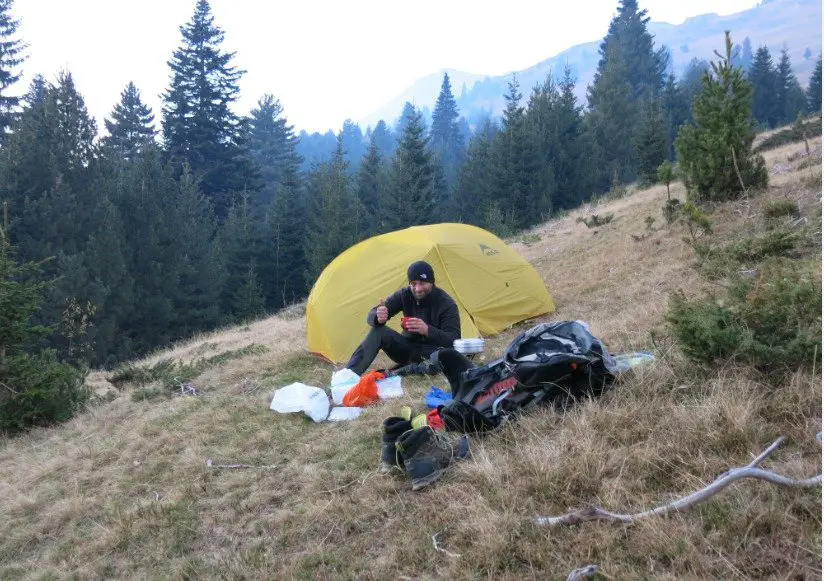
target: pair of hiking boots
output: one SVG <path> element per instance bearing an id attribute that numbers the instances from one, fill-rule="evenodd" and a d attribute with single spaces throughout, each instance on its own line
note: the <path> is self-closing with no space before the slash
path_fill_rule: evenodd
<path id="1" fill-rule="evenodd" d="M 411 421 L 401 417 L 388 417 L 383 424 L 381 447 L 381 472 L 389 472 L 396 468 L 403 470 L 409 475 L 412 481 L 412 490 L 416 491 L 438 480 L 453 461 L 467 457 L 469 453 L 468 437 L 463 434 L 453 445 L 445 437 L 428 426 L 413 428 Z"/>

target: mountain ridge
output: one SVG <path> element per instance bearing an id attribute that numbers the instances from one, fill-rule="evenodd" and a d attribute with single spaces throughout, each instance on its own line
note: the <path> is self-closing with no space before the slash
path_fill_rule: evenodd
<path id="1" fill-rule="evenodd" d="M 782 46 L 787 46 L 794 70 L 802 86 L 806 86 L 815 64 L 815 58 L 822 50 L 821 32 L 822 8 L 820 0 L 773 0 L 761 3 L 747 10 L 724 16 L 713 13 L 691 16 L 679 25 L 649 21 L 648 26 L 657 46 L 667 45 L 672 58 L 672 72 L 679 78 L 692 58 L 709 60 L 714 57 L 713 51 L 722 48 L 724 30 L 731 29 L 734 42 L 740 44 L 748 36 L 754 49 L 765 43 L 776 61 Z M 537 84 L 543 83 L 551 71 L 556 77 L 562 75 L 564 66 L 568 64 L 577 80 L 576 93 L 580 103 L 586 103 L 586 91 L 595 73 L 600 56 L 598 51 L 601 39 L 572 46 L 525 69 L 502 75 L 484 75 L 444 68 L 415 81 L 409 87 L 375 111 L 357 122 L 363 127 L 374 126 L 381 118 L 392 126 L 407 100 L 420 108 L 431 108 L 436 101 L 444 71 L 449 74 L 453 90 L 461 115 L 469 120 L 482 116 L 499 114 L 503 109 L 507 84 L 515 74 L 524 95 Z M 812 53 L 812 57 L 804 57 L 807 48 Z M 461 87 L 465 82 L 468 90 L 462 93 Z"/>

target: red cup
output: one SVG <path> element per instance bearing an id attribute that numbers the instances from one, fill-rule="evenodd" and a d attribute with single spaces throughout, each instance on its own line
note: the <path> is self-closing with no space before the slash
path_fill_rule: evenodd
<path id="1" fill-rule="evenodd" d="M 401 322 L 401 327 L 405 330 L 406 330 L 408 321 L 413 317 L 402 317 Z"/>

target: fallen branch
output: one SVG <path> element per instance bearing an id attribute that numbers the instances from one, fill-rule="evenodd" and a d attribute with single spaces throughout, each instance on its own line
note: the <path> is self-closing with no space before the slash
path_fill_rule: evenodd
<path id="1" fill-rule="evenodd" d="M 796 480 L 756 467 L 787 439 L 782 436 L 746 466 L 731 469 L 704 488 L 668 504 L 635 514 L 619 514 L 610 512 L 598 507 L 591 506 L 581 510 L 555 517 L 549 516 L 536 518 L 537 525 L 571 525 L 593 520 L 604 520 L 629 524 L 644 517 L 655 515 L 663 515 L 693 507 L 699 503 L 707 500 L 736 481 L 745 478 L 753 478 L 767 481 L 778 485 L 792 487 L 814 487 L 822 484 L 822 474 L 802 480 Z"/>
<path id="2" fill-rule="evenodd" d="M 597 565 L 587 565 L 587 566 L 580 568 L 575 569 L 571 571 L 565 581 L 577 581 L 594 576 L 598 572 L 599 566 Z"/>
<path id="3" fill-rule="evenodd" d="M 213 464 L 210 458 L 206 460 L 206 466 L 210 468 L 221 469 L 239 469 L 254 468 L 254 466 L 246 464 Z"/>
<path id="4" fill-rule="evenodd" d="M 439 532 L 431 536 L 433 545 L 436 551 L 441 552 L 452 558 L 458 558 L 462 556 L 460 554 L 456 554 L 446 550 L 439 546 L 438 542 L 438 538 L 441 533 Z"/>

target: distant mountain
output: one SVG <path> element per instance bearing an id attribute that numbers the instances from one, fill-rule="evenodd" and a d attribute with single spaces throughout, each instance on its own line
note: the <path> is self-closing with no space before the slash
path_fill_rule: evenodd
<path id="1" fill-rule="evenodd" d="M 754 53 L 758 46 L 766 44 L 776 63 L 782 46 L 787 46 L 796 76 L 805 88 L 822 48 L 822 0 L 764 0 L 761 4 L 742 12 L 725 16 L 706 14 L 690 18 L 680 25 L 650 22 L 649 30 L 655 37 L 656 46 L 664 45 L 669 48 L 672 59 L 672 71 L 679 78 L 692 58 L 709 60 L 715 58 L 714 51 L 723 49 L 724 31 L 730 29 L 734 43 L 741 44 L 746 36 L 750 38 Z M 599 60 L 599 41 L 574 46 L 531 67 L 515 73 L 526 99 L 533 86 L 544 82 L 551 71 L 557 78 L 562 75 L 565 64 L 569 64 L 577 80 L 576 93 L 581 103 L 585 103 L 587 86 L 591 83 Z M 512 74 L 491 77 L 446 69 L 450 76 L 454 94 L 462 116 L 471 121 L 482 115 L 499 115 L 505 106 L 504 96 Z M 380 118 L 391 124 L 399 116 L 406 101 L 410 101 L 418 107 L 431 109 L 436 101 L 444 70 L 420 79 L 380 109 L 359 122 L 362 127 L 374 126 Z"/>

